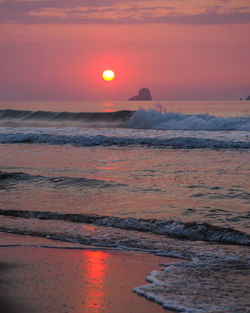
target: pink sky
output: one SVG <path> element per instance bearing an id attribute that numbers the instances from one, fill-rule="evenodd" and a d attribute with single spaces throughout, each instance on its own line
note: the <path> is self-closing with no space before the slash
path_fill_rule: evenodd
<path id="1" fill-rule="evenodd" d="M 135 1 L 111 0 L 59 0 L 25 0 L 0 0 L 0 100 L 76 100 L 99 99 L 122 100 L 136 94 L 140 87 L 150 87 L 154 99 L 236 99 L 247 96 L 250 92 L 250 0 L 212 0 L 208 1 L 176 0 Z M 106 68 L 114 69 L 116 76 L 113 82 L 103 82 L 101 75 Z"/>

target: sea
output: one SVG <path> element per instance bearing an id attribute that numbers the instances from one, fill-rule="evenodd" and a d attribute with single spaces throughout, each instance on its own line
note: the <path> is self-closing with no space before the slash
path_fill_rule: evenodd
<path id="1" fill-rule="evenodd" d="M 214 312 L 250 312 L 249 270 L 250 220 L 250 101 L 86 101 L 64 102 L 0 102 L 0 232 L 51 239 L 56 242 L 76 244 L 91 248 L 127 250 L 166 256 L 166 264 L 162 264 L 162 269 L 149 273 L 146 285 L 134 287 L 133 291 L 172 310 L 191 313 Z M 179 258 L 180 262 L 171 265 L 167 263 L 167 257 Z"/>

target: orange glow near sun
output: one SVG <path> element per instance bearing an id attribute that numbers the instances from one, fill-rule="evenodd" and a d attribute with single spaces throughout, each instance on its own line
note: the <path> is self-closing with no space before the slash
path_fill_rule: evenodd
<path id="1" fill-rule="evenodd" d="M 105 70 L 102 75 L 104 80 L 107 81 L 112 81 L 114 79 L 115 75 L 114 71 L 110 70 Z"/>

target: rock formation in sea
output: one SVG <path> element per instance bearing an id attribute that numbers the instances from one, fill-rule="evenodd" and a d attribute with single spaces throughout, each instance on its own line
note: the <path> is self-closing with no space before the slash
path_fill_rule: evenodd
<path id="1" fill-rule="evenodd" d="M 147 88 L 142 88 L 139 90 L 139 94 L 128 99 L 129 100 L 133 100 L 131 101 L 137 100 L 135 101 L 140 100 L 152 100 L 152 98 L 150 90 Z"/>
<path id="2" fill-rule="evenodd" d="M 246 99 L 246 100 L 250 100 L 250 96 L 249 95 Z"/>

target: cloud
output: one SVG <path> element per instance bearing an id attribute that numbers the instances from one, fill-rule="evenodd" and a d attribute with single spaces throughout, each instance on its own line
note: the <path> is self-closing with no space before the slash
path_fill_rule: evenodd
<path id="1" fill-rule="evenodd" d="M 191 0 L 167 0 L 136 0 L 101 0 L 11 0 L 0 0 L 0 23 L 21 23 L 28 24 L 43 23 L 88 24 L 92 23 L 119 24 L 144 23 L 159 23 L 182 24 L 222 24 L 245 23 L 250 23 L 250 5 L 247 0 L 210 0 L 209 6 L 205 0 L 201 0 L 197 6 L 197 1 Z"/>

